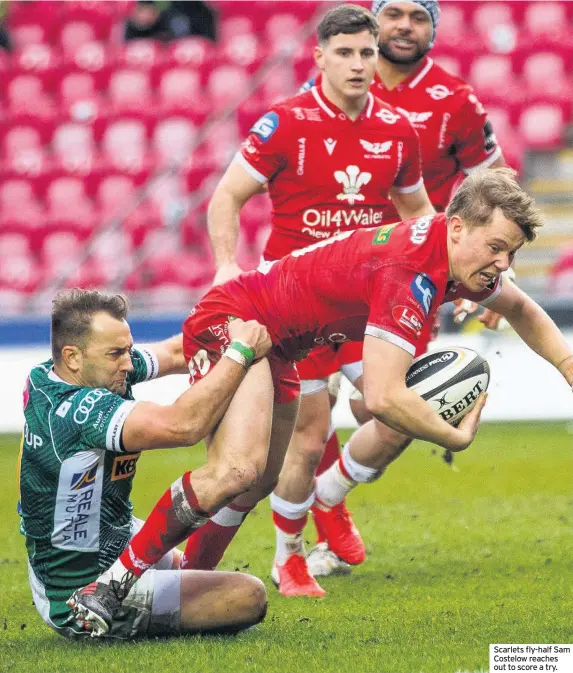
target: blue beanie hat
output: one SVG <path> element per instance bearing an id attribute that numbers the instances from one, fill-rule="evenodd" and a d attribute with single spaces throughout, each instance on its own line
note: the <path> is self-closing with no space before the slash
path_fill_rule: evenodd
<path id="1" fill-rule="evenodd" d="M 440 13 L 439 0 L 373 0 L 372 5 L 372 13 L 377 17 L 382 9 L 393 2 L 404 1 L 419 5 L 429 16 L 432 22 L 433 28 L 431 42 L 429 46 L 432 47 L 434 43 L 436 35 L 436 29 L 439 22 Z"/>

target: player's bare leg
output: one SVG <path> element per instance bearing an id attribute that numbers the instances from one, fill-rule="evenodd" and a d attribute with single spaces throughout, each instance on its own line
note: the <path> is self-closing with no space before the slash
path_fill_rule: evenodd
<path id="1" fill-rule="evenodd" d="M 352 540 L 354 526 L 344 507 L 345 497 L 360 483 L 370 483 L 381 477 L 387 466 L 401 454 L 411 440 L 375 420 L 369 420 L 354 433 L 344 448 L 340 457 L 328 470 L 318 477 L 315 502 L 311 510 L 319 535 L 319 541 L 327 540 L 327 547 L 320 543 L 309 553 L 309 568 L 319 575 L 331 574 L 328 561 L 330 552 L 343 557 L 347 552 L 349 539 Z M 363 377 L 359 377 L 354 384 L 361 391 Z"/>
<path id="2" fill-rule="evenodd" d="M 208 520 L 208 512 L 216 512 L 260 481 L 266 467 L 271 432 L 273 397 L 273 384 L 268 360 L 264 359 L 250 368 L 234 396 L 223 418 L 210 440 L 206 464 L 192 473 L 187 472 L 172 484 L 157 503 L 141 529 L 132 539 L 115 563 L 93 583 L 75 593 L 71 601 L 75 611 L 86 609 L 100 635 L 105 634 L 113 615 L 137 579 L 168 552 Z"/>
<path id="3" fill-rule="evenodd" d="M 271 496 L 271 504 L 277 539 L 276 551 L 272 574 L 273 580 L 283 595 L 290 596 L 302 595 L 321 596 L 325 593 L 308 572 L 305 557 L 302 532 L 306 523 L 309 509 L 314 499 L 314 474 L 323 452 L 329 434 L 330 418 L 330 403 L 327 389 L 325 385 L 317 391 L 303 396 L 296 425 L 285 459 L 277 487 Z"/>
<path id="4" fill-rule="evenodd" d="M 245 493 L 235 498 L 233 502 L 219 510 L 210 520 L 189 538 L 181 565 L 184 569 L 210 570 L 215 569 L 248 513 L 255 507 L 258 502 L 268 496 L 276 486 L 296 420 L 299 403 L 298 398 L 295 402 L 274 405 L 269 454 L 265 471 L 260 481 Z"/>
<path id="5" fill-rule="evenodd" d="M 267 600 L 265 586 L 258 578 L 243 573 L 227 572 L 218 572 L 182 570 L 181 593 L 180 633 L 235 633 L 262 621 L 267 611 Z"/>

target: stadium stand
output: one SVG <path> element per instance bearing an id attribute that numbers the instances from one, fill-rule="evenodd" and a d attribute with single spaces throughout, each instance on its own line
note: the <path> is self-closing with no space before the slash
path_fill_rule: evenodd
<path id="1" fill-rule="evenodd" d="M 214 272 L 205 229 L 206 206 L 214 185 L 252 123 L 272 102 L 289 95 L 313 72 L 312 49 L 317 18 L 332 4 L 310 0 L 263 2 L 228 1 L 215 3 L 220 22 L 218 44 L 200 37 L 186 37 L 166 44 L 149 40 L 121 41 L 121 25 L 134 2 L 73 1 L 69 2 L 10 2 L 7 24 L 14 47 L 13 54 L 0 53 L 0 78 L 3 94 L 0 103 L 0 296 L 3 314 L 22 311 L 35 291 L 78 283 L 126 289 L 153 310 L 187 307 L 209 283 Z M 573 2 L 445 2 L 433 57 L 446 68 L 470 80 L 488 111 L 510 164 L 521 169 L 551 213 L 557 206 L 560 223 L 572 200 L 566 195 L 570 182 L 556 190 L 536 166 L 547 166 L 548 157 L 561 157 L 565 177 L 571 169 L 566 146 L 573 113 Z M 239 259 L 247 268 L 255 265 L 268 228 L 269 202 L 264 195 L 250 201 L 243 214 Z M 559 245 L 567 240 L 564 228 L 549 228 L 547 253 L 538 265 L 526 259 L 525 270 L 537 284 L 555 261 Z"/>

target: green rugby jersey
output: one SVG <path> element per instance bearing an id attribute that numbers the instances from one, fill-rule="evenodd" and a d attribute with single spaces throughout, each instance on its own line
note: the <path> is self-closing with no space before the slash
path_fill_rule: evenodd
<path id="1" fill-rule="evenodd" d="M 134 371 L 128 374 L 126 394 L 122 397 L 103 388 L 95 389 L 66 383 L 54 373 L 52 359 L 33 368 L 28 377 L 24 398 L 25 423 L 20 466 L 20 499 L 22 531 L 25 535 L 29 561 L 36 577 L 44 585 L 48 599 L 59 601 L 67 599 L 73 590 L 89 583 L 114 562 L 126 545 L 131 533 L 132 508 L 130 494 L 139 454 L 124 452 L 121 442 L 122 425 L 136 403 L 132 394 L 132 385 L 155 377 L 158 373 L 158 363 L 154 354 L 144 349 L 132 351 Z"/>

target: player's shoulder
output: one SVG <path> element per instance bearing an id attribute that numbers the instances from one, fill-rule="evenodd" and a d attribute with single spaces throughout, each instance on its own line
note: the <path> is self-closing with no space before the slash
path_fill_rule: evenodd
<path id="1" fill-rule="evenodd" d="M 426 75 L 421 83 L 426 94 L 434 101 L 446 100 L 453 101 L 453 100 L 462 101 L 468 98 L 473 92 L 472 86 L 461 77 L 452 73 L 433 61 L 431 61 L 431 66 Z"/>
<path id="2" fill-rule="evenodd" d="M 317 95 L 315 86 L 311 86 L 310 88 L 273 105 L 271 110 L 278 114 L 279 116 L 297 123 L 306 122 L 321 121 L 322 117 L 322 111 L 320 99 L 320 95 Z"/>

